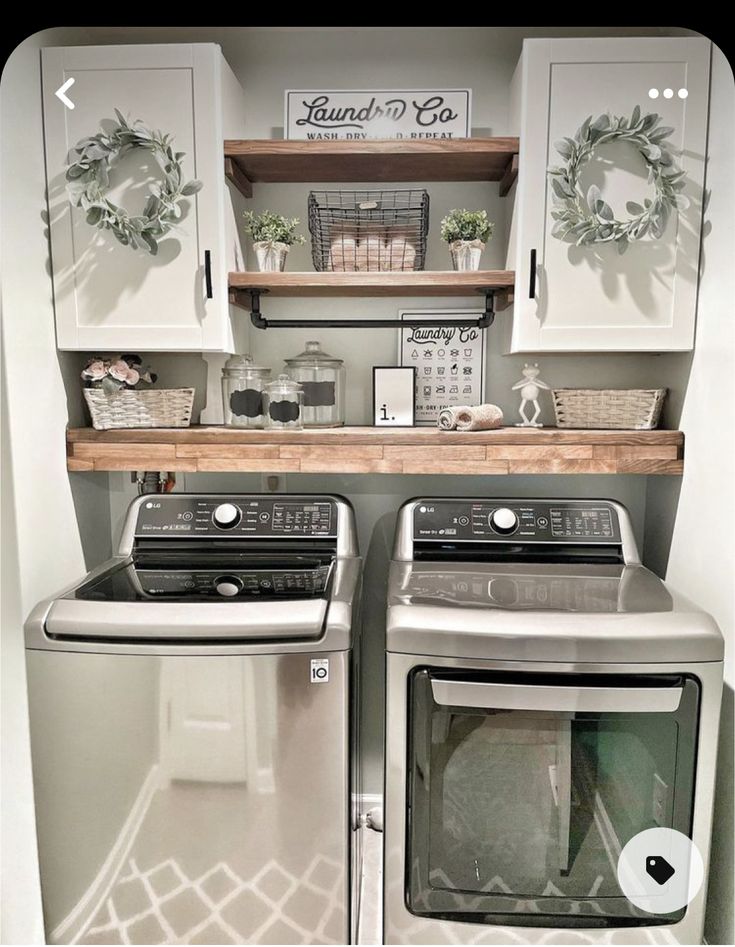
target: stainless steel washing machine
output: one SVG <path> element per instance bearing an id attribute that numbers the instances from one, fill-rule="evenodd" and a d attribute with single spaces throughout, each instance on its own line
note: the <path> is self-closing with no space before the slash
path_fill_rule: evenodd
<path id="1" fill-rule="evenodd" d="M 345 500 L 330 495 L 169 495 L 142 496 L 130 506 L 117 555 L 78 585 L 35 608 L 26 629 L 33 768 L 44 913 L 48 943 L 349 943 L 351 914 L 351 817 L 350 729 L 358 718 L 354 710 L 355 620 L 361 572 L 352 510 Z"/>
<path id="2" fill-rule="evenodd" d="M 615 872 L 621 849 L 642 830 L 658 826 L 676 829 L 694 841 L 707 869 L 723 664 L 723 639 L 713 619 L 677 595 L 641 565 L 628 514 L 620 504 L 603 500 L 428 499 L 407 502 L 399 513 L 388 595 L 385 821 L 384 926 L 385 943 L 701 943 L 707 881 L 687 907 L 664 914 L 643 912 L 624 897 Z"/>

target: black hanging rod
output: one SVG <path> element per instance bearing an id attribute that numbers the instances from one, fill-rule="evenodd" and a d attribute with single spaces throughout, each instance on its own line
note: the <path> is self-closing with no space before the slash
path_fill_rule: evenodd
<path id="1" fill-rule="evenodd" d="M 369 320 L 360 318 L 352 319 L 334 319 L 330 318 L 320 319 L 266 319 L 262 314 L 260 307 L 260 296 L 268 290 L 252 289 L 245 289 L 250 297 L 251 323 L 257 329 L 284 328 L 384 328 L 442 326 L 447 324 L 447 318 L 439 319 L 422 319 L 418 318 Z M 486 289 L 484 293 L 485 299 L 485 309 L 480 317 L 462 324 L 484 329 L 492 325 L 495 317 L 495 289 Z"/>

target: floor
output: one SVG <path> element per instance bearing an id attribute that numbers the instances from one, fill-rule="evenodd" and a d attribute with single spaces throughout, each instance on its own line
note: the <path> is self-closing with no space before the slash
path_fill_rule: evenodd
<path id="1" fill-rule="evenodd" d="M 288 818 L 279 822 L 278 797 L 263 793 L 255 799 L 244 786 L 174 783 L 157 790 L 115 880 L 93 916 L 75 940 L 81 944 L 300 944 L 305 943 L 342 944 L 345 938 L 345 874 L 318 820 L 305 818 L 292 799 Z M 274 828 L 287 827 L 287 835 L 281 837 Z"/>
<path id="2" fill-rule="evenodd" d="M 363 871 L 361 881 L 361 890 L 360 909 L 358 922 L 357 943 L 361 945 L 380 945 L 382 941 L 382 842 L 383 838 L 382 834 L 366 826 L 360 830 L 363 834 Z"/>
<path id="3" fill-rule="evenodd" d="M 80 944 L 344 944 L 347 930 L 345 874 L 331 841 L 318 817 L 307 818 L 291 800 L 287 822 L 279 821 L 278 798 L 267 793 L 253 796 L 245 786 L 169 782 L 156 790 L 118 872 L 90 918 L 73 940 Z M 380 913 L 382 866 L 382 834 L 365 825 L 361 828 L 364 865 L 361 888 L 363 910 L 358 920 L 360 944 L 381 944 L 382 927 Z M 287 827 L 283 836 L 273 828 Z"/>

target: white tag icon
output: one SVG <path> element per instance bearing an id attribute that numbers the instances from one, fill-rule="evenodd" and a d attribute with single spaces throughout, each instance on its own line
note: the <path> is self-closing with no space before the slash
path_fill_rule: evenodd
<path id="1" fill-rule="evenodd" d="M 329 679 L 329 661 L 328 657 L 323 659 L 312 659 L 310 663 L 310 679 L 311 683 L 326 683 Z"/>

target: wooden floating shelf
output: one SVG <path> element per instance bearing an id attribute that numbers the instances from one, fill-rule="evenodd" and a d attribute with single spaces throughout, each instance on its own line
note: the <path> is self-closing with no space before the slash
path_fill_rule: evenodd
<path id="1" fill-rule="evenodd" d="M 255 289 L 275 297 L 360 296 L 469 296 L 478 297 L 489 289 L 497 290 L 495 308 L 499 311 L 508 305 L 514 284 L 515 275 L 513 271 L 412 271 L 390 272 L 233 272 L 229 274 L 229 287 L 235 303 L 249 308 L 249 301 L 244 292 Z"/>
<path id="2" fill-rule="evenodd" d="M 248 197 L 252 196 L 252 183 L 353 182 L 376 183 L 445 181 L 449 182 L 500 181 L 502 193 L 506 195 L 516 177 L 519 140 L 516 136 L 495 138 L 370 140 L 354 141 L 226 140 L 224 146 L 226 176 Z"/>
<path id="3" fill-rule="evenodd" d="M 434 428 L 398 428 L 350 427 L 296 431 L 252 431 L 223 427 L 196 426 L 180 429 L 130 429 L 115 431 L 96 431 L 88 427 L 67 430 L 68 470 L 73 471 L 163 470 L 184 472 L 347 473 L 494 475 L 538 474 L 653 474 L 682 475 L 684 434 L 677 431 L 603 431 L 506 428 L 485 432 L 441 432 Z"/>

